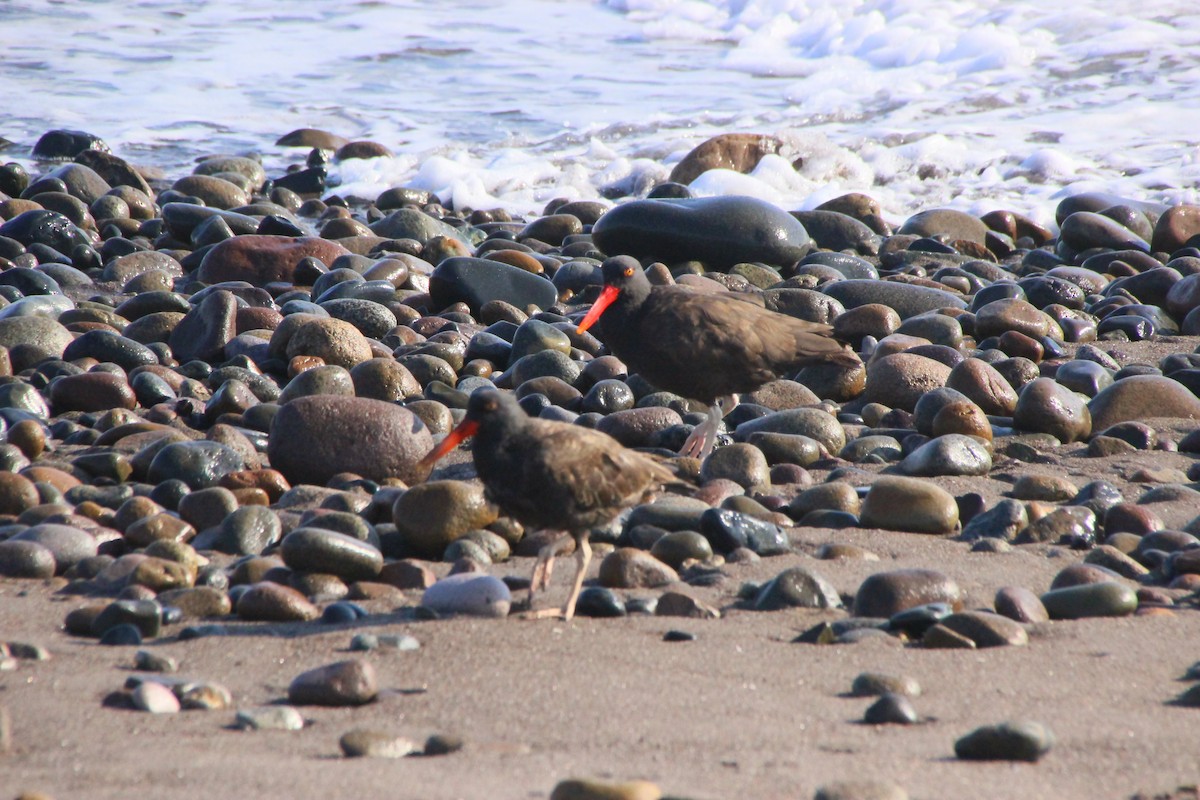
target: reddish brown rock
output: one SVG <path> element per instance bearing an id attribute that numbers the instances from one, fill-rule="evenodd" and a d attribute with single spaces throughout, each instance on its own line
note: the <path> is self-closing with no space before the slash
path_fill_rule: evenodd
<path id="1" fill-rule="evenodd" d="M 709 169 L 727 169 L 744 173 L 752 171 L 765 154 L 778 154 L 782 143 L 777 137 L 748 133 L 726 133 L 711 138 L 692 149 L 673 169 L 668 180 L 686 185 Z"/>
<path id="2" fill-rule="evenodd" d="M 922 395 L 926 392 L 945 385 L 951 371 L 950 367 L 932 359 L 909 353 L 897 353 L 872 360 L 868 365 L 864 399 L 868 402 L 877 402 L 893 408 L 899 408 L 911 412 Z"/>
<path id="3" fill-rule="evenodd" d="M 397 477 L 409 484 L 420 482 L 426 474 L 417 464 L 433 447 L 432 436 L 420 418 L 407 409 L 385 402 L 366 398 L 321 395 L 297 398 L 281 407 L 271 426 L 268 449 L 269 463 L 293 484 L 306 483 L 323 485 L 338 472 L 350 472 L 375 481 Z"/>
<path id="4" fill-rule="evenodd" d="M 1152 235 L 1151 249 L 1156 252 L 1172 253 L 1187 245 L 1192 238 L 1200 235 L 1200 205 L 1178 205 L 1167 209 L 1159 218 Z"/>
<path id="5" fill-rule="evenodd" d="M 263 307 L 245 307 L 237 309 L 235 316 L 235 324 L 236 332 L 240 334 L 252 330 L 274 330 L 282 320 L 282 314 L 274 309 Z"/>
<path id="6" fill-rule="evenodd" d="M 352 159 L 365 159 L 381 157 L 390 157 L 394 154 L 384 145 L 371 141 L 353 141 L 339 147 L 335 154 L 335 160 L 341 161 Z"/>
<path id="7" fill-rule="evenodd" d="M 434 584 L 438 577 L 426 563 L 413 559 L 404 559 L 386 563 L 377 577 L 377 581 L 402 590 L 418 589 L 423 590 Z"/>
<path id="8" fill-rule="evenodd" d="M 244 470 L 228 473 L 221 477 L 218 485 L 234 492 L 250 489 L 264 492 L 271 503 L 276 502 L 291 486 L 285 477 L 278 470 L 266 468 Z"/>
<path id="9" fill-rule="evenodd" d="M 1188 419 L 1200 419 L 1200 400 L 1182 384 L 1168 377 L 1152 375 L 1136 375 L 1124 378 L 1101 391 L 1087 405 L 1095 430 L 1102 430 L 1121 422 L 1142 420 L 1152 417 L 1168 417 Z"/>
<path id="10" fill-rule="evenodd" d="M 182 177 L 174 183 L 172 188 L 186 195 L 200 197 L 207 206 L 226 210 L 247 204 L 250 199 L 249 194 L 243 189 L 230 181 L 211 175 L 194 174 Z"/>
<path id="11" fill-rule="evenodd" d="M 133 409 L 136 405 L 136 397 L 128 382 L 123 376 L 107 372 L 89 372 L 59 377 L 51 385 L 49 391 L 49 400 L 56 414 L 68 411 L 104 411 L 116 408 Z"/>
<path id="12" fill-rule="evenodd" d="M 984 413 L 1001 416 L 1010 416 L 1017 405 L 1017 393 L 1008 382 L 991 364 L 976 358 L 966 358 L 952 369 L 945 385 L 962 393 L 979 406 Z"/>
<path id="13" fill-rule="evenodd" d="M 264 581 L 252 585 L 239 597 L 236 607 L 236 612 L 241 619 L 261 621 L 306 621 L 314 619 L 320 614 L 319 610 L 300 593 L 294 589 L 272 582 Z"/>
<path id="14" fill-rule="evenodd" d="M 272 282 L 292 283 L 296 264 L 305 257 L 314 257 L 327 264 L 350 251 L 338 244 L 318 237 L 296 237 L 250 234 L 235 237 L 218 243 L 203 258 L 195 276 L 199 280 L 207 283 L 240 280 L 259 287 Z"/>
<path id="15" fill-rule="evenodd" d="M 874 617 L 889 617 L 906 609 L 929 603 L 947 603 L 957 610 L 962 606 L 964 594 L 955 581 L 946 575 L 937 571 L 921 569 L 903 569 L 887 572 L 875 573 L 862 582 L 856 594 L 853 609 L 855 616 Z"/>
<path id="16" fill-rule="evenodd" d="M 18 515 L 39 503 L 39 496 L 37 488 L 31 480 L 25 476 L 9 472 L 0 471 L 0 514 L 7 514 Z"/>

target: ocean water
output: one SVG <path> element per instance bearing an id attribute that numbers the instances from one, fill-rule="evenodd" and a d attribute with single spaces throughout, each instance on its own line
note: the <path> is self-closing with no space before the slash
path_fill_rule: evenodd
<path id="1" fill-rule="evenodd" d="M 396 184 L 429 188 L 449 203 L 533 214 L 554 197 L 587 198 L 646 190 L 692 147 L 717 132 L 750 131 L 781 137 L 788 157 L 767 157 L 750 176 L 711 171 L 692 184 L 696 194 L 752 194 L 790 208 L 809 208 L 850 190 L 871 194 L 894 222 L 925 208 L 952 207 L 978 213 L 1008 207 L 1049 223 L 1060 197 L 1087 190 L 1169 202 L 1200 202 L 1200 7 L 1192 0 L 1103 0 L 1056 10 L 1041 0 L 399 0 L 301 1 L 251 4 L 228 0 L 3 0 L 0 4 L 0 136 L 13 142 L 0 158 L 25 162 L 38 135 L 54 127 L 78 128 L 100 135 L 125 159 L 181 176 L 202 153 L 259 153 L 273 175 L 304 159 L 305 151 L 274 146 L 278 137 L 295 128 L 314 127 L 387 145 L 396 157 L 333 164 L 330 192 L 369 198 Z"/>

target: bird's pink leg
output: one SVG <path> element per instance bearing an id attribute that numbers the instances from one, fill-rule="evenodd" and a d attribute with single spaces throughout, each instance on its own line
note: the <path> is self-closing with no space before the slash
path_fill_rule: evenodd
<path id="1" fill-rule="evenodd" d="M 720 398 L 709 408 L 708 419 L 695 427 L 689 436 L 680 452 L 681 456 L 698 458 L 702 460 L 708 456 L 714 449 L 718 434 L 719 427 L 724 416 L 730 412 L 738 403 L 737 395 L 728 395 Z"/>
<path id="2" fill-rule="evenodd" d="M 562 535 L 542 547 L 538 554 L 530 581 L 528 605 L 530 610 L 526 614 L 531 617 L 546 616 L 544 612 L 533 612 L 533 606 L 536 593 L 548 588 L 552 573 L 555 558 L 559 553 L 566 540 L 566 536 Z M 557 609 L 549 609 L 552 615 L 557 615 Z"/>
<path id="3" fill-rule="evenodd" d="M 587 568 L 592 556 L 588 535 L 585 531 L 584 534 L 576 536 L 576 571 L 571 593 L 562 611 L 563 619 L 567 621 L 571 620 L 574 615 L 576 604 L 581 591 Z"/>

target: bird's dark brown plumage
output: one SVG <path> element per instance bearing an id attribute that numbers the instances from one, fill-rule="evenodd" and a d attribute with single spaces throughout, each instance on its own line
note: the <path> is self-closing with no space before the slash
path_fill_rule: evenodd
<path id="1" fill-rule="evenodd" d="M 577 567 L 576 587 L 562 612 L 570 618 L 590 553 L 586 540 L 591 529 L 606 524 L 626 508 L 650 498 L 663 484 L 679 482 L 670 469 L 649 457 L 626 448 L 605 433 L 569 424 L 528 417 L 511 394 L 491 389 L 479 389 L 471 395 L 464 421 L 425 460 L 431 464 L 468 436 L 474 435 L 473 459 L 488 498 L 528 528 L 562 531 L 575 537 L 582 557 Z M 539 562 L 553 558 L 553 550 L 539 557 Z"/>
<path id="2" fill-rule="evenodd" d="M 722 396 L 752 391 L 783 375 L 791 375 L 806 366 L 825 363 L 855 366 L 862 362 L 843 344 L 832 338 L 832 326 L 800 320 L 743 300 L 732 294 L 705 294 L 680 286 L 652 286 L 638 263 L 629 257 L 615 257 L 604 262 L 603 273 L 606 287 L 614 287 L 620 292 L 599 318 L 600 333 L 607 347 L 631 369 L 659 388 L 710 404 Z"/>
<path id="3" fill-rule="evenodd" d="M 601 337 L 611 352 L 656 387 L 714 406 L 722 397 L 750 392 L 779 377 L 791 375 L 806 366 L 829 363 L 852 367 L 862 364 L 858 357 L 845 345 L 832 338 L 832 327 L 785 316 L 731 294 L 705 294 L 680 286 L 652 286 L 637 261 L 625 255 L 607 259 L 602 266 L 605 289 L 581 325 L 581 331 L 599 319 Z"/>

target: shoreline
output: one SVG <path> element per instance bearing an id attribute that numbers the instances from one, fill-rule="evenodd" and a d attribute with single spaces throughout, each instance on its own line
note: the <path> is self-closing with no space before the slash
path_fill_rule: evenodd
<path id="1" fill-rule="evenodd" d="M 316 171 L 269 176 L 254 159 L 222 156 L 198 163 L 192 175 L 150 180 L 101 150 L 56 164 L 0 204 L 0 327 L 4 472 L 0 479 L 0 642 L 33 644 L 0 660 L 0 759 L 12 797 L 191 797 L 200 782 L 222 794 L 589 797 L 807 797 L 840 782 L 869 782 L 822 797 L 1195 797 L 1188 643 L 1200 632 L 1199 486 L 1200 208 L 1083 194 L 1062 200 L 1053 230 L 1015 210 L 983 216 L 926 207 L 893 226 L 874 198 L 853 192 L 801 213 L 737 197 L 717 215 L 686 190 L 713 167 L 738 176 L 781 157 L 777 139 L 719 135 L 660 171 L 656 192 L 695 215 L 680 222 L 638 195 L 642 215 L 622 228 L 609 200 L 567 196 L 526 220 L 495 208 L 451 209 L 422 189 L 391 189 L 364 206 L 322 199 Z M 598 564 L 621 551 L 642 567 L 602 586 L 597 565 L 587 573 L 593 604 L 572 622 L 516 620 L 537 538 L 484 503 L 466 450 L 452 454 L 429 476 L 418 461 L 461 415 L 471 388 L 493 384 L 519 394 L 527 411 L 603 429 L 626 445 L 657 453 L 698 482 L 697 500 L 635 509 L 643 522 L 593 532 Z M 599 263 L 619 251 L 641 256 L 654 281 L 750 295 L 779 312 L 830 325 L 867 360 L 867 367 L 790 374 L 745 397 L 709 462 L 671 457 L 699 407 L 630 377 L 628 394 L 593 392 L 596 383 L 629 378 L 596 337 L 573 329 L 598 288 Z M 1043 723 L 1054 739 L 1038 761 L 956 759 L 955 743 L 973 730 L 1012 719 Z M 873 697 L 850 697 L 855 678 L 869 671 L 916 680 L 914 724 L 864 724 Z M 425 589 L 452 572 L 493 580 L 500 606 L 459 591 L 439 612 Z M 295 705 L 302 730 L 237 730 L 237 713 Z M 338 680 L 309 670 L 353 662 L 365 692 L 348 701 Z M 354 634 L 413 636 L 416 649 L 354 649 Z M 780 576 L 805 574 L 833 587 L 821 600 L 787 592 Z M 134 669 L 136 650 L 177 661 L 179 673 Z M 571 777 L 627 786 L 608 795 L 555 787 Z M 356 731 L 381 757 L 350 758 L 343 737 Z M 300 133 L 304 147 L 372 149 Z M 657 543 L 687 530 L 694 550 L 681 554 Z M 732 513 L 717 536 L 709 507 Z M 542 603 L 566 596 L 561 573 Z M 707 370 L 705 352 L 679 353 Z M 0 192 L 22 179 L 7 167 Z"/>

